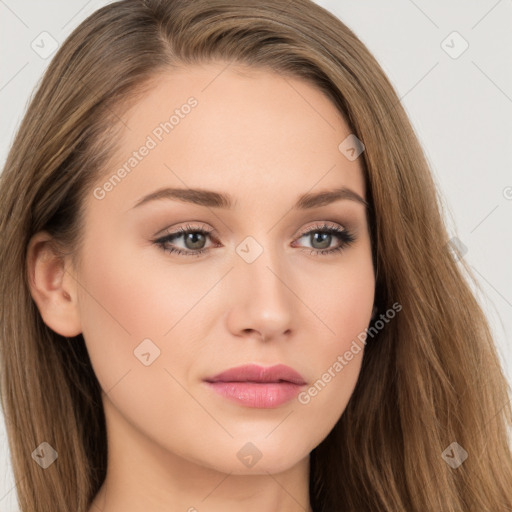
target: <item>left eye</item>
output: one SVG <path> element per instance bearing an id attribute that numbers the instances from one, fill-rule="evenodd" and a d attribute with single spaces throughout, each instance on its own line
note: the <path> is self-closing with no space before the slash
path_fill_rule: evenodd
<path id="1" fill-rule="evenodd" d="M 158 246 L 166 252 L 189 256 L 198 256 L 207 252 L 210 249 L 203 247 L 207 238 L 212 236 L 215 230 L 208 230 L 187 225 L 185 229 L 180 228 L 176 231 L 154 241 Z M 319 244 L 319 248 L 313 247 L 310 252 L 311 254 L 322 255 L 330 254 L 341 251 L 356 240 L 355 236 L 347 230 L 333 225 L 324 224 L 320 226 L 315 226 L 300 235 L 299 240 L 308 236 L 312 244 Z M 178 248 L 172 242 L 183 237 L 185 248 Z M 330 247 L 333 239 L 339 239 L 339 244 L 334 247 Z"/>

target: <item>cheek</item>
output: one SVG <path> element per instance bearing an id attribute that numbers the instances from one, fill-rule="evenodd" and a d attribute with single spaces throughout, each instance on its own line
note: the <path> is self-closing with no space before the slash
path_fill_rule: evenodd
<path id="1" fill-rule="evenodd" d="M 314 379 L 310 386 L 298 396 L 298 402 L 311 410 L 310 419 L 320 413 L 323 417 L 323 425 L 332 427 L 342 414 L 351 396 L 359 376 L 364 350 L 364 334 L 370 322 L 374 299 L 374 276 L 371 261 L 363 257 L 347 264 L 336 272 L 331 272 L 331 280 L 322 279 L 317 282 L 328 283 L 321 294 L 319 289 L 308 296 L 315 298 L 315 312 L 322 321 L 321 325 L 323 334 L 318 336 L 318 343 L 309 349 L 309 359 L 314 362 L 315 372 Z"/>
<path id="2" fill-rule="evenodd" d="M 303 295 L 313 302 L 312 309 L 323 323 L 319 328 L 324 344 L 332 351 L 347 350 L 353 340 L 367 328 L 370 321 L 374 301 L 375 285 L 374 272 L 368 244 L 360 247 L 358 251 L 348 253 L 339 266 L 327 268 L 316 276 L 316 286 L 303 291 Z"/>
<path id="3" fill-rule="evenodd" d="M 84 285 L 81 291 L 80 306 L 83 333 L 94 370 L 103 389 L 107 392 L 130 371 L 129 380 L 140 378 L 138 386 L 144 381 L 153 383 L 154 389 L 165 389 L 169 384 L 170 375 L 163 370 L 168 369 L 181 381 L 186 381 L 193 368 L 196 355 L 200 352 L 212 320 L 221 316 L 220 298 L 213 293 L 207 294 L 219 278 L 214 275 L 207 277 L 191 267 L 172 267 L 164 252 L 155 247 L 137 251 L 129 243 L 103 236 L 100 243 L 90 244 L 85 252 L 84 267 L 79 279 Z M 148 352 L 152 363 L 146 367 L 141 360 Z"/>
<path id="4" fill-rule="evenodd" d="M 129 335 L 133 341 L 153 336 L 160 338 L 183 318 L 204 292 L 208 284 L 197 272 L 187 271 L 176 265 L 174 269 L 163 251 L 156 246 L 141 248 L 131 242 L 130 238 L 116 240 L 102 233 L 101 242 L 95 244 L 89 243 L 84 259 L 85 265 L 81 279 L 85 285 L 84 296 L 84 304 L 91 309 L 84 314 L 93 323 L 111 324 L 110 328 L 116 330 L 123 336 Z"/>
<path id="5" fill-rule="evenodd" d="M 373 274 L 366 272 L 355 273 L 347 272 L 343 277 L 337 281 L 333 281 L 333 285 L 330 289 L 331 293 L 326 305 L 328 312 L 328 316 L 332 324 L 332 329 L 339 338 L 343 345 L 350 339 L 357 336 L 367 327 L 370 320 L 374 301 L 374 285 Z"/>
<path id="6" fill-rule="evenodd" d="M 129 370 L 141 367 L 145 368 L 134 352 L 144 340 L 152 340 L 156 347 L 149 345 L 153 357 L 159 351 L 164 356 L 164 349 L 172 334 L 164 336 L 186 313 L 186 309 L 189 302 L 186 288 L 182 289 L 178 297 L 171 283 L 167 282 L 151 266 L 136 258 L 134 251 L 114 241 L 103 240 L 103 243 L 88 247 L 79 281 L 83 284 L 79 298 L 83 332 L 94 369 L 104 389 L 108 390 Z"/>

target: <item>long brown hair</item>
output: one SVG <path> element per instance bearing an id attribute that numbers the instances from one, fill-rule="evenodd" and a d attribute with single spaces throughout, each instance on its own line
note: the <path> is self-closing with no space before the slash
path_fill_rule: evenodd
<path id="1" fill-rule="evenodd" d="M 367 343 L 357 385 L 343 415 L 325 440 L 311 452 L 310 499 L 315 512 L 352 511 L 444 511 L 500 511 L 512 508 L 512 459 L 507 429 L 512 425 L 509 389 L 500 365 L 488 323 L 467 282 L 475 279 L 463 259 L 458 262 L 450 250 L 439 197 L 423 152 L 395 91 L 379 65 L 356 35 L 332 14 L 308 0 L 145 0 L 122 0 L 99 9 L 76 28 L 54 56 L 26 112 L 0 177 L 1 396 L 21 511 L 86 511 L 105 478 L 107 463 L 106 429 L 99 384 L 94 374 L 82 335 L 68 340 L 45 326 L 29 291 L 26 255 L 29 238 L 41 229 L 49 232 L 62 252 L 76 256 L 80 249 L 85 194 L 107 169 L 124 113 L 164 73 L 176 66 L 213 61 L 254 66 L 310 81 L 330 98 L 366 149 L 361 155 L 371 210 L 370 226 L 376 274 L 376 307 L 383 313 L 397 301 L 403 310 Z M 58 452 L 58 461 L 43 471 L 30 455 L 44 440 Z M 442 455 L 455 441 L 469 454 L 466 460 L 454 469 Z"/>

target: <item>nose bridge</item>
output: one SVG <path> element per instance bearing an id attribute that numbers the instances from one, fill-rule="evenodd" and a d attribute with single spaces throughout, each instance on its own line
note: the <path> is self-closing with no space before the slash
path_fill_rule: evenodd
<path id="1" fill-rule="evenodd" d="M 283 264 L 283 259 L 282 248 L 277 246 L 272 240 L 271 234 L 260 234 L 253 236 L 247 236 L 236 248 L 236 252 L 238 256 L 237 266 L 240 273 L 249 275 L 249 281 L 254 287 L 263 288 L 268 292 L 281 288 L 284 284 L 275 276 L 281 274 L 281 268 L 285 268 Z"/>
<path id="2" fill-rule="evenodd" d="M 282 247 L 271 242 L 272 237 L 269 233 L 246 237 L 236 248 L 237 257 L 236 270 L 236 277 L 242 285 L 237 288 L 238 297 L 234 305 L 248 309 L 250 313 L 250 318 L 253 324 L 246 327 L 260 330 L 277 329 L 287 330 L 292 314 L 292 294 L 287 285 L 289 274 L 286 269 Z"/>

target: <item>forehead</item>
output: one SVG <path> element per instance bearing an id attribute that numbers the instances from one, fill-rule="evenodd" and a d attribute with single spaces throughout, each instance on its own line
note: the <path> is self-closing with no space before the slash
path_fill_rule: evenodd
<path id="1" fill-rule="evenodd" d="M 162 186 L 221 190 L 232 189 L 232 196 L 270 198 L 273 189 L 290 195 L 290 200 L 317 187 L 322 188 L 348 186 L 364 197 L 364 182 L 360 160 L 349 161 L 337 147 L 351 132 L 340 113 L 327 96 L 311 84 L 299 79 L 281 76 L 273 71 L 224 63 L 212 63 L 175 69 L 159 76 L 152 87 L 122 118 L 126 126 L 122 132 L 118 150 L 98 185 L 114 176 L 108 195 L 109 203 L 133 203 L 142 195 Z M 123 176 L 115 178 L 116 173 Z"/>

